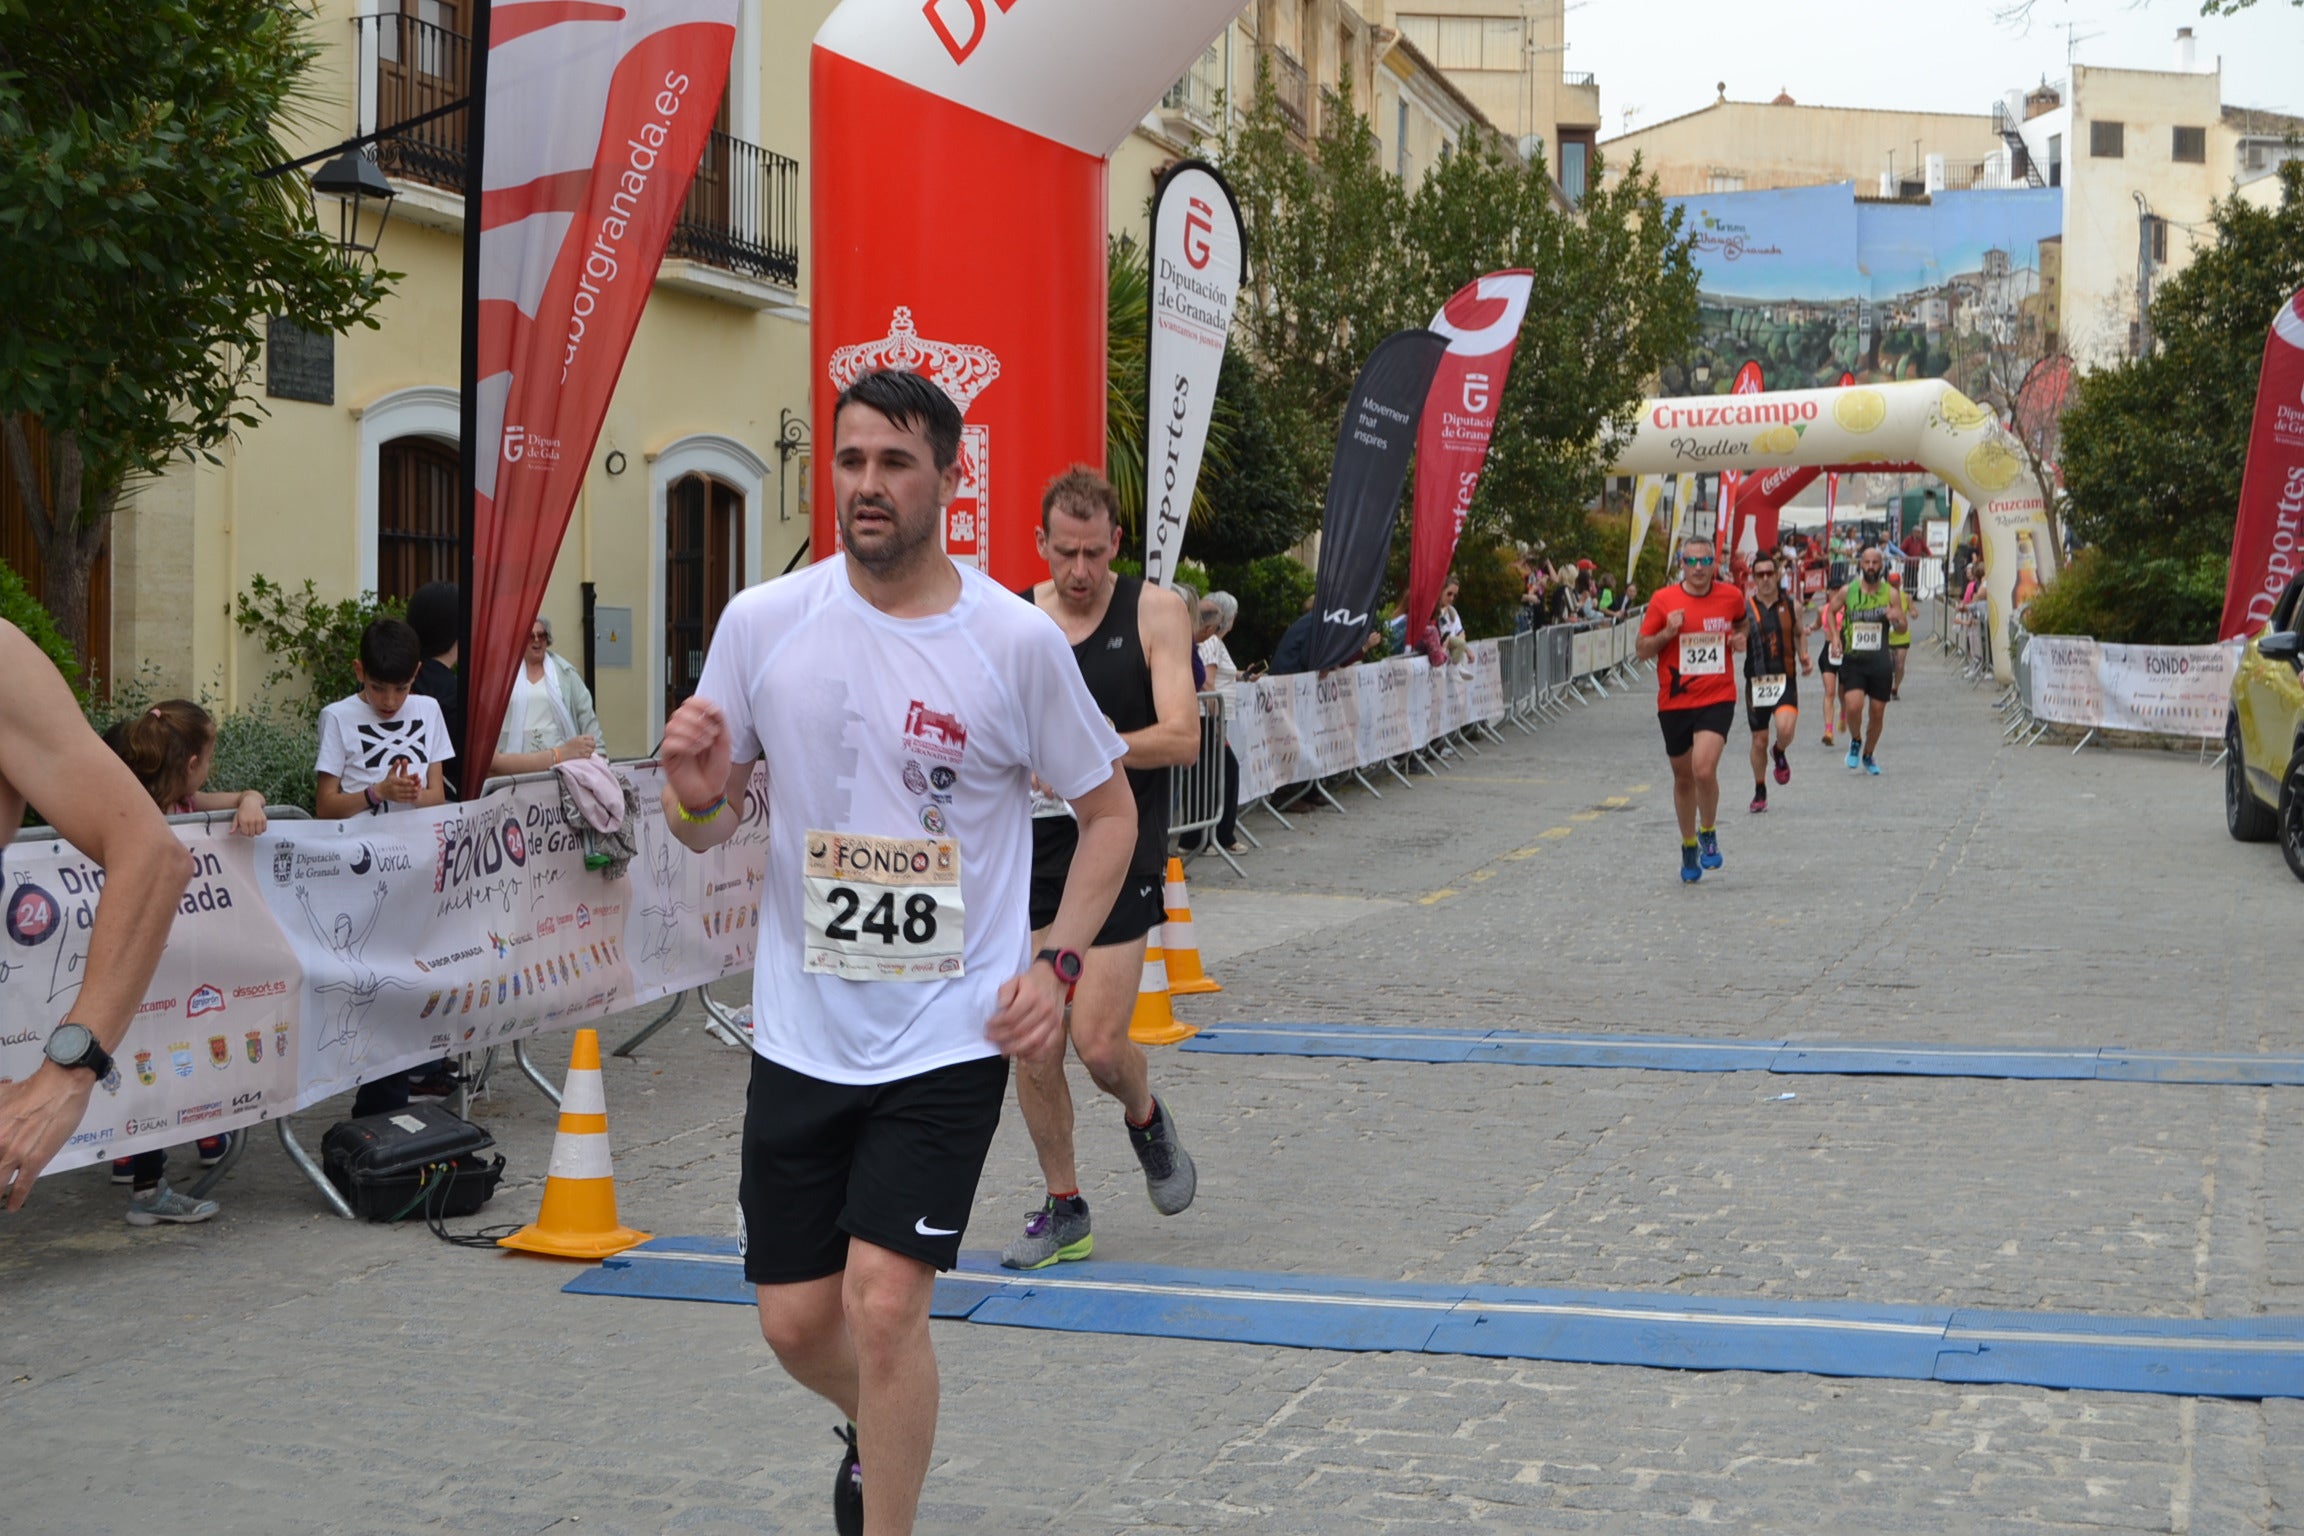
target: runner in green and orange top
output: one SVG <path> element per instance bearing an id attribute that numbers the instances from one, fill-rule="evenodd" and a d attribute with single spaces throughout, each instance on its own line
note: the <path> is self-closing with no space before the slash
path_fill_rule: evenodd
<path id="1" fill-rule="evenodd" d="M 1674 802 L 1682 843 L 1681 879 L 1690 884 L 1701 879 L 1703 870 L 1722 867 L 1715 826 L 1719 792 L 1717 765 L 1735 718 L 1739 689 L 1731 653 L 1743 650 L 1747 608 L 1743 592 L 1714 578 L 1716 556 L 1710 540 L 1686 540 L 1680 553 L 1681 580 L 1650 599 L 1637 645 L 1638 658 L 1657 662 L 1659 719 L 1673 773 Z"/>

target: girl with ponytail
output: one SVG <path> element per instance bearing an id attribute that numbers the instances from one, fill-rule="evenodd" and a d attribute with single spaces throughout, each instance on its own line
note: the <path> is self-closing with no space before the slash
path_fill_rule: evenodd
<path id="1" fill-rule="evenodd" d="M 125 761 L 165 814 L 234 810 L 233 832 L 253 838 L 266 830 L 263 797 L 259 791 L 217 792 L 204 789 L 213 758 L 217 726 L 208 712 L 199 705 L 184 699 L 169 699 L 116 723 L 104 738 Z"/>
<path id="2" fill-rule="evenodd" d="M 234 810 L 233 832 L 252 838 L 266 829 L 263 796 L 258 792 L 211 792 L 204 788 L 213 759 L 217 725 L 205 709 L 185 699 L 170 699 L 118 721 L 105 734 L 105 742 L 119 755 L 165 814 Z M 135 1226 L 204 1222 L 219 1213 L 219 1204 L 172 1190 L 164 1179 L 166 1152 L 153 1150 L 114 1160 L 112 1182 L 133 1186 L 125 1220 Z M 213 1166 L 227 1151 L 227 1138 L 221 1135 L 199 1139 L 196 1149 L 201 1166 Z"/>

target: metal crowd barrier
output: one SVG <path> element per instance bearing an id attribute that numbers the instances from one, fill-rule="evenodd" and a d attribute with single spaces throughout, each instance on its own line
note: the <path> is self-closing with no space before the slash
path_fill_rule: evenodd
<path id="1" fill-rule="evenodd" d="M 1199 832 L 1202 848 L 1212 848 L 1237 873 L 1246 874 L 1236 859 L 1216 838 L 1215 831 L 1224 816 L 1227 794 L 1227 700 L 1221 692 L 1204 692 L 1197 695 L 1201 730 L 1198 754 L 1193 763 L 1171 767 L 1169 783 L 1169 834 L 1172 853 L 1183 834 Z"/>

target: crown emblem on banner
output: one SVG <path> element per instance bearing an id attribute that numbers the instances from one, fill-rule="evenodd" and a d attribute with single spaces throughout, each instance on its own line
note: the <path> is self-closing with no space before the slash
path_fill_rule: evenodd
<path id="1" fill-rule="evenodd" d="M 1002 367 L 996 355 L 984 347 L 924 339 L 918 336 L 909 306 L 897 306 L 886 338 L 834 349 L 827 370 L 836 389 L 844 391 L 866 372 L 881 369 L 920 373 L 941 388 L 964 414 L 975 397 L 999 377 Z"/>

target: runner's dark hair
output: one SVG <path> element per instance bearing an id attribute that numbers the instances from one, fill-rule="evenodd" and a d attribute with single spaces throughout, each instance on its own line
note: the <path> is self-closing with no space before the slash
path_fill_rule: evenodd
<path id="1" fill-rule="evenodd" d="M 1107 517 L 1116 528 L 1122 525 L 1122 515 L 1116 492 L 1104 476 L 1090 466 L 1075 464 L 1070 469 L 1051 480 L 1044 492 L 1042 500 L 1043 528 L 1048 528 L 1054 511 L 1061 508 L 1067 515 L 1090 521 L 1100 514 Z"/>
<path id="2" fill-rule="evenodd" d="M 914 372 L 882 369 L 864 373 L 839 395 L 835 407 L 835 432 L 839 415 L 852 403 L 872 408 L 900 430 L 919 430 L 928 442 L 935 468 L 941 473 L 956 461 L 963 422 L 962 413 L 942 389 Z"/>

